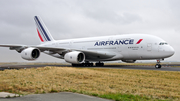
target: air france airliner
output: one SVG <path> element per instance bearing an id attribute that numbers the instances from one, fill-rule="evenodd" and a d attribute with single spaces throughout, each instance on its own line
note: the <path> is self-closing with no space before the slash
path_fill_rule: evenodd
<path id="1" fill-rule="evenodd" d="M 41 42 L 40 45 L 33 46 L 21 45 L 16 45 L 6 44 L 0 45 L 0 47 L 9 47 L 10 50 L 15 50 L 20 53 L 22 58 L 26 60 L 35 60 L 39 57 L 41 52 L 45 53 L 46 54 L 60 59 L 64 59 L 67 62 L 72 64 L 72 66 L 93 66 L 95 62 L 95 66 L 104 66 L 103 62 L 107 61 L 111 61 L 120 60 L 124 62 L 130 63 L 134 63 L 137 60 L 157 60 L 157 65 L 156 63 L 155 68 L 161 68 L 161 66 L 160 61 L 172 56 L 175 52 L 174 50 L 167 42 L 160 38 L 152 35 L 140 34 L 129 34 L 121 35 L 103 36 L 99 37 L 81 38 L 74 39 L 58 40 L 54 40 L 50 33 L 43 22 L 40 17 L 36 16 L 34 18 L 37 29 L 37 33 Z"/>

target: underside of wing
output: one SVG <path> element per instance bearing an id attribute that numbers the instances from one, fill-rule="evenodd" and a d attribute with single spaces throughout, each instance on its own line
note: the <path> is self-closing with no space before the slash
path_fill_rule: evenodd
<path id="1" fill-rule="evenodd" d="M 9 47 L 10 50 L 17 50 L 15 51 L 20 52 L 24 49 L 29 47 L 26 45 L 20 45 L 6 44 L 1 44 L 0 47 Z"/>
<path id="2" fill-rule="evenodd" d="M 28 45 L 18 45 L 6 44 L 1 44 L 0 47 L 12 47 L 16 48 L 21 47 L 26 47 Z"/>
<path id="3" fill-rule="evenodd" d="M 103 60 L 107 60 L 114 57 L 116 55 L 114 53 L 110 53 L 105 51 L 98 51 L 84 50 L 77 50 L 83 52 L 85 55 L 86 56 L 86 60 L 95 61 Z"/>
<path id="4" fill-rule="evenodd" d="M 31 47 L 35 47 L 39 49 L 40 50 L 42 51 L 40 52 L 46 51 L 50 51 L 55 52 L 68 50 L 64 48 L 51 47 L 41 46 L 33 46 Z"/>
<path id="5" fill-rule="evenodd" d="M 63 55 L 69 52 L 76 51 L 83 52 L 85 54 L 86 60 L 96 61 L 101 60 L 107 60 L 115 56 L 115 53 L 111 53 L 103 51 L 98 51 L 84 50 L 76 49 L 62 48 L 52 47 L 40 46 L 36 46 L 36 48 L 37 48 L 42 52 L 46 53 L 46 54 L 54 56 L 55 55 L 56 58 L 58 56 L 54 54 L 57 54 L 57 53 L 63 57 Z"/>

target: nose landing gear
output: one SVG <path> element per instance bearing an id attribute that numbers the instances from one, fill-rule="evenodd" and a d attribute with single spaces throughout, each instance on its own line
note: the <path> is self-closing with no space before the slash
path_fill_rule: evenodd
<path id="1" fill-rule="evenodd" d="M 161 67 L 160 60 L 157 60 L 157 64 L 155 66 L 156 69 L 160 69 Z"/>

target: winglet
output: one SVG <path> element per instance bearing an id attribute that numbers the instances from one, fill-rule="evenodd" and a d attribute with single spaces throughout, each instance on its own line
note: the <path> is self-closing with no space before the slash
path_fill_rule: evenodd
<path id="1" fill-rule="evenodd" d="M 39 36 L 41 42 L 45 42 L 52 41 L 54 40 L 47 28 L 43 22 L 40 17 L 36 16 L 34 18 L 36 24 L 38 36 Z"/>

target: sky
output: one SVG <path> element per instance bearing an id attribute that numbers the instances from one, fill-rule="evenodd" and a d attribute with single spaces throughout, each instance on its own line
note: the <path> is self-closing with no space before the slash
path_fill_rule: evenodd
<path id="1" fill-rule="evenodd" d="M 180 61 L 180 41 L 179 43 L 180 35 L 180 0 L 0 0 L 0 44 L 17 44 L 32 45 L 36 45 L 40 44 L 34 20 L 34 16 L 39 15 L 44 22 L 54 38 L 57 40 L 75 38 L 91 37 L 98 36 L 114 35 L 131 34 L 135 34 L 137 33 L 154 35 L 162 38 L 175 49 L 175 54 L 171 57 L 164 60 L 169 61 Z M 28 62 L 22 59 L 20 54 L 15 51 L 12 51 L 7 48 L 0 48 L 0 62 Z M 42 53 L 39 59 L 35 60 L 38 62 L 63 62 L 63 60 L 57 59 L 53 57 L 46 55 Z"/>

